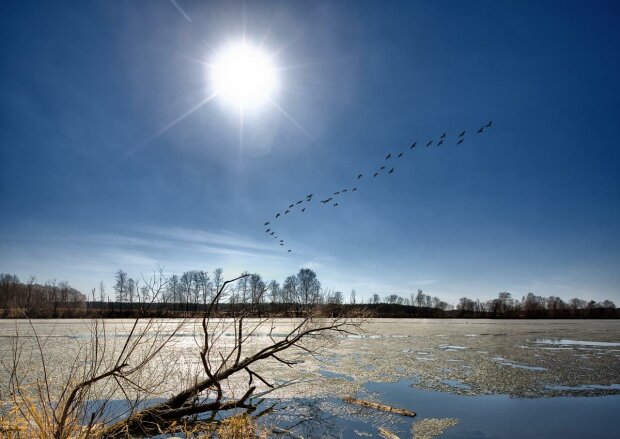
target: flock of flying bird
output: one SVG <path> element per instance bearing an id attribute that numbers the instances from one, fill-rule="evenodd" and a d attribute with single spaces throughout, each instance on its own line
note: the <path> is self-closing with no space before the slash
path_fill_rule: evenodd
<path id="1" fill-rule="evenodd" d="M 312 202 L 315 194 L 311 193 L 303 198 L 291 204 L 287 208 L 282 211 L 276 213 L 274 219 L 263 223 L 266 228 L 265 232 L 274 239 L 278 240 L 279 245 L 291 253 L 291 249 L 286 247 L 283 239 L 279 239 L 273 228 L 272 221 L 277 221 L 294 212 L 295 207 L 301 206 L 300 213 L 304 213 L 308 204 Z M 394 173 L 395 167 L 388 165 L 389 161 L 393 156 L 391 152 L 385 156 L 385 164 L 367 174 L 357 173 L 356 181 L 361 180 L 362 178 L 373 179 L 377 178 L 382 172 L 387 171 L 388 176 Z M 338 208 L 339 204 L 334 197 L 341 196 L 348 192 L 355 192 L 358 190 L 357 186 L 336 191 L 329 195 L 325 198 L 320 200 L 320 203 L 324 205 L 331 205 Z M 434 145 L 438 147 L 444 144 L 447 139 L 447 135 L 445 132 L 440 135 L 438 140 L 429 140 L 424 147 L 430 147 Z M 458 135 L 454 145 L 461 145 L 465 140 L 466 130 L 462 130 Z M 476 132 L 476 134 L 481 134 L 487 129 L 492 128 L 492 121 L 481 126 Z M 400 160 L 404 155 L 404 151 L 397 154 L 395 152 L 395 158 Z M 409 147 L 409 151 L 417 147 L 417 142 L 413 142 Z"/>

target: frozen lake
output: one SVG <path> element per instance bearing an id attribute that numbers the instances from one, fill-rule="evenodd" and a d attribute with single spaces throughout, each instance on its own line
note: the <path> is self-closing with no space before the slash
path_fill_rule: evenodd
<path id="1" fill-rule="evenodd" d="M 285 427 L 304 419 L 294 430 L 303 437 L 361 437 L 376 434 L 381 425 L 404 437 L 411 437 L 411 426 L 428 418 L 455 418 L 459 423 L 445 431 L 441 437 L 451 438 L 594 437 L 613 437 L 618 435 L 615 421 L 620 409 L 620 321 L 551 320 L 506 321 L 502 320 L 410 320 L 374 319 L 365 323 L 361 333 L 341 338 L 321 348 L 318 358 L 305 356 L 302 363 L 290 369 L 275 361 L 266 363 L 257 371 L 275 381 L 302 380 L 300 384 L 283 389 L 273 396 L 279 398 L 278 410 L 267 419 Z M 38 334 L 48 336 L 45 349 L 51 365 L 59 366 L 90 339 L 89 322 L 72 320 L 32 322 Z M 171 354 L 176 368 L 183 372 L 198 364 L 194 322 L 188 322 L 176 336 Z M 16 330 L 26 342 L 25 349 L 33 348 L 32 330 L 25 321 L 0 320 L 0 356 L 7 359 Z M 342 403 L 344 395 L 370 399 L 416 411 L 419 415 L 412 420 Z M 130 321 L 111 320 L 105 324 L 111 350 L 120 348 L 120 341 L 130 326 Z M 281 319 L 275 321 L 274 335 L 283 335 L 295 320 Z M 257 347 L 268 341 L 269 324 L 258 330 L 253 342 Z M 7 378 L 0 371 L 0 384 L 5 385 Z M 164 323 L 172 328 L 179 322 L 171 320 Z M 224 333 L 223 344 L 234 335 Z"/>

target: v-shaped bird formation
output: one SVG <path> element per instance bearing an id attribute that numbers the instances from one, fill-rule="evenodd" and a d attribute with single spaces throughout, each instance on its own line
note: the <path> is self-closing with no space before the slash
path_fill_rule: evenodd
<path id="1" fill-rule="evenodd" d="M 285 217 L 296 212 L 304 214 L 307 208 L 315 198 L 314 193 L 309 193 L 300 200 L 293 202 L 286 208 L 275 213 L 272 220 L 264 222 L 265 232 L 266 234 L 276 240 L 277 244 L 289 253 L 293 250 L 287 247 L 284 240 L 279 238 L 276 234 L 272 222 L 283 221 Z M 438 139 L 429 139 L 425 145 L 427 148 L 432 146 L 439 147 L 445 144 L 461 145 L 465 142 L 467 130 L 463 130 L 448 143 L 449 135 L 444 132 L 440 135 Z M 377 181 L 376 178 L 383 174 L 388 176 L 394 174 L 396 170 L 396 166 L 387 166 L 383 164 L 369 172 L 365 173 L 360 172 L 356 176 L 355 181 L 367 179 L 370 182 Z M 339 199 L 333 197 L 341 197 L 346 194 L 358 191 L 358 187 L 354 186 L 338 190 L 325 197 L 319 199 L 320 204 L 314 203 L 318 205 L 337 207 L 339 206 Z M 397 153 L 388 152 L 384 157 L 384 164 L 387 160 L 390 163 L 403 158 L 406 151 L 401 151 Z M 477 130 L 475 135 L 482 134 L 487 130 L 492 127 L 492 121 L 487 122 L 489 123 L 484 124 Z M 417 141 L 414 141 L 408 148 L 411 153 L 417 146 Z"/>

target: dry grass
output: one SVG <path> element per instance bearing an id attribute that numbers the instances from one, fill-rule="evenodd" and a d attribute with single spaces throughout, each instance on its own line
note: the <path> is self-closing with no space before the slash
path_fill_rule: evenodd
<path id="1" fill-rule="evenodd" d="M 54 438 L 57 432 L 57 425 L 56 420 L 58 416 L 50 406 L 37 403 L 35 398 L 23 396 L 26 394 L 22 391 L 19 398 L 15 398 L 12 403 L 4 403 L 0 411 L 0 437 L 7 439 L 45 439 Z M 91 437 L 96 433 L 97 427 L 86 427 L 80 424 L 76 418 L 72 418 L 67 420 L 64 438 L 77 439 L 85 439 Z"/>
<path id="2" fill-rule="evenodd" d="M 268 436 L 265 430 L 260 429 L 253 418 L 244 413 L 242 414 L 236 415 L 224 420 L 218 428 L 217 427 L 216 434 L 218 439 L 235 439 L 258 438 L 267 438 Z"/>

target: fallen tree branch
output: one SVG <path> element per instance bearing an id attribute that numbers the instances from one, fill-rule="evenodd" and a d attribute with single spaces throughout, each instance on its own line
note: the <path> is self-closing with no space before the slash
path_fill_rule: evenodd
<path id="1" fill-rule="evenodd" d="M 416 412 L 405 409 L 398 408 L 382 404 L 350 397 L 346 397 L 342 399 L 348 403 L 353 404 L 384 411 L 410 417 L 416 417 Z"/>

